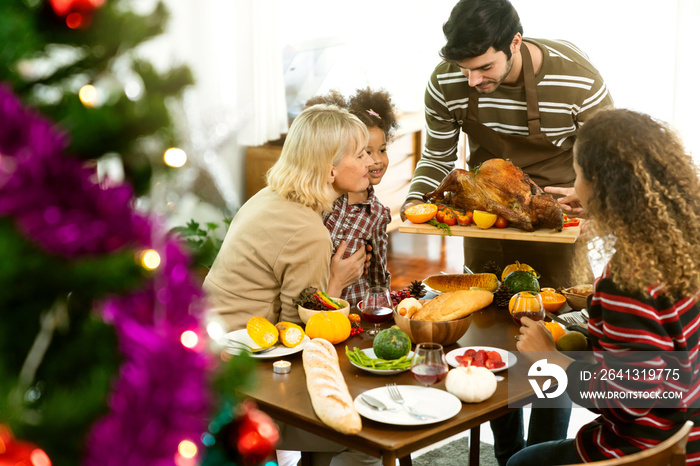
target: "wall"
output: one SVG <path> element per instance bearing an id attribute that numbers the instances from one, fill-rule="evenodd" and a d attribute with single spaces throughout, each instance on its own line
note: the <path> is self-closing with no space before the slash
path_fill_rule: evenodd
<path id="1" fill-rule="evenodd" d="M 526 36 L 568 39 L 584 49 L 605 77 L 617 105 L 647 112 L 676 126 L 693 152 L 700 155 L 697 109 L 699 103 L 693 80 L 700 72 L 691 40 L 695 25 L 700 23 L 700 3 L 696 0 L 593 0 L 512 0 L 522 19 Z M 317 0 L 277 0 L 278 38 L 281 46 L 332 36 L 344 44 L 341 56 L 319 87 L 320 93 L 334 87 L 348 93 L 361 86 L 383 87 L 390 91 L 403 111 L 421 111 L 425 84 L 432 70 L 439 60 L 438 52 L 443 43 L 441 28 L 456 1 L 452 0 L 358 0 L 351 2 L 333 2 Z M 246 89 L 236 88 L 236 58 L 247 50 L 244 44 L 236 43 L 235 28 L 255 26 L 236 23 L 236 5 L 254 0 L 200 0 L 193 2 L 169 0 L 174 16 L 181 53 L 191 58 L 199 81 L 200 102 L 203 107 L 229 105 L 244 116 Z M 245 148 L 231 144 L 224 153 L 218 155 L 227 161 L 238 198 L 243 199 L 242 161 Z"/>

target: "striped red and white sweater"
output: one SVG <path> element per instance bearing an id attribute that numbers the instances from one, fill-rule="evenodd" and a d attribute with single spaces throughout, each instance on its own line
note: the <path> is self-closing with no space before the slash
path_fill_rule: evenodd
<path id="1" fill-rule="evenodd" d="M 574 361 L 567 370 L 569 383 L 567 391 L 574 401 L 580 400 L 580 391 L 597 392 L 683 392 L 683 399 L 666 400 L 598 399 L 593 402 L 599 417 L 579 430 L 575 441 L 578 454 L 586 462 L 619 457 L 651 447 L 670 437 L 688 420 L 694 420 L 696 425 L 692 430 L 687 448 L 687 465 L 700 464 L 700 370 L 698 364 L 698 344 L 700 337 L 700 308 L 698 294 L 672 302 L 665 296 L 661 287 L 649 287 L 650 298 L 630 296 L 616 288 L 607 270 L 596 282 L 588 307 L 590 318 L 588 326 L 596 363 Z M 594 374 L 589 380 L 584 380 L 580 375 L 583 370 Z M 659 376 L 659 369 L 677 369 Z M 609 377 L 611 369 L 618 377 Z M 652 370 L 658 377 L 649 377 Z"/>

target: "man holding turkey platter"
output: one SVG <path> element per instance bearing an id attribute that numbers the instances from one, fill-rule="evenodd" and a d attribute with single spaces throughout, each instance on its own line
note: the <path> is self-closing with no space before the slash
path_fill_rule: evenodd
<path id="1" fill-rule="evenodd" d="M 447 41 L 440 54 L 443 60 L 434 70 L 425 91 L 426 142 L 422 157 L 417 165 L 403 210 L 424 201 L 424 195 L 435 190 L 455 167 L 460 129 L 467 134 L 470 148 L 468 164 L 473 174 L 481 164 L 492 159 L 507 159 L 529 176 L 532 181 L 552 193 L 562 194 L 561 188 L 572 187 L 575 179 L 572 150 L 578 128 L 599 109 L 612 106 L 612 99 L 601 76 L 582 51 L 572 44 L 564 41 L 523 38 L 523 29 L 517 13 L 508 0 L 461 0 L 456 4 L 443 28 Z M 504 266 L 517 260 L 531 265 L 541 274 L 543 285 L 565 286 L 573 253 L 573 245 L 473 238 L 464 238 L 465 265 L 478 273 L 489 260 Z M 562 409 L 533 409 L 527 444 L 566 438 L 571 402 Z M 522 410 L 492 421 L 498 464 L 504 464 L 512 454 L 524 447 Z"/>

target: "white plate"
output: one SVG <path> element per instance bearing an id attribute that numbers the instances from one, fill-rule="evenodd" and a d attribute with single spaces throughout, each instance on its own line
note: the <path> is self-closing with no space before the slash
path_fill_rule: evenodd
<path id="1" fill-rule="evenodd" d="M 446 354 L 446 359 L 449 365 L 453 367 L 460 367 L 460 363 L 456 360 L 456 356 L 461 356 L 469 349 L 489 351 L 497 351 L 501 356 L 502 360 L 506 363 L 503 367 L 495 369 L 489 369 L 495 373 L 508 369 L 517 363 L 517 357 L 511 352 L 499 348 L 484 346 L 469 346 L 455 349 Z"/>
<path id="2" fill-rule="evenodd" d="M 411 385 L 399 385 L 398 388 L 406 404 L 418 412 L 436 417 L 432 419 L 420 420 L 408 414 L 402 406 L 392 401 L 386 386 L 366 391 L 365 393 L 381 401 L 390 409 L 381 411 L 372 408 L 363 402 L 359 396 L 355 398 L 354 405 L 359 414 L 368 419 L 387 424 L 411 426 L 430 424 L 444 421 L 453 417 L 459 413 L 462 407 L 462 402 L 455 396 L 443 390 L 427 387 Z"/>
<path id="3" fill-rule="evenodd" d="M 285 346 L 278 342 L 272 350 L 259 354 L 251 354 L 252 358 L 267 359 L 276 358 L 296 353 L 302 351 L 310 339 L 306 334 L 300 344 L 291 348 Z M 226 341 L 237 341 L 253 348 L 260 348 L 260 346 L 254 342 L 248 334 L 246 329 L 242 329 L 230 332 L 225 335 Z M 245 351 L 230 347 L 225 351 L 235 355 Z"/>
<path id="4" fill-rule="evenodd" d="M 404 369 L 395 369 L 391 370 L 379 369 L 375 369 L 362 366 L 356 364 L 351 360 L 349 358 L 349 362 L 354 366 L 360 369 L 374 374 L 385 375 L 391 375 L 401 373 L 406 371 L 410 369 L 410 365 Z M 360 350 L 370 358 L 377 358 L 377 357 L 372 347 Z M 413 351 L 408 352 L 408 358 L 411 358 L 413 355 Z"/>

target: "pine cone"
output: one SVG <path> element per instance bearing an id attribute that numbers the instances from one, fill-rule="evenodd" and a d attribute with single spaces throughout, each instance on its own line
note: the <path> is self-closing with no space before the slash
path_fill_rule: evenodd
<path id="1" fill-rule="evenodd" d="M 515 293 L 509 287 L 504 284 L 502 284 L 499 288 L 494 294 L 494 300 L 495 304 L 499 307 L 507 308 L 510 300 Z"/>
<path id="2" fill-rule="evenodd" d="M 492 260 L 487 262 L 486 262 L 483 267 L 483 272 L 486 273 L 491 273 L 495 274 L 500 280 L 503 270 L 503 268 L 494 261 Z"/>
<path id="3" fill-rule="evenodd" d="M 424 284 L 420 280 L 413 280 L 407 289 L 410 293 L 411 297 L 416 298 L 414 299 L 419 299 L 425 296 L 426 292 Z"/>

